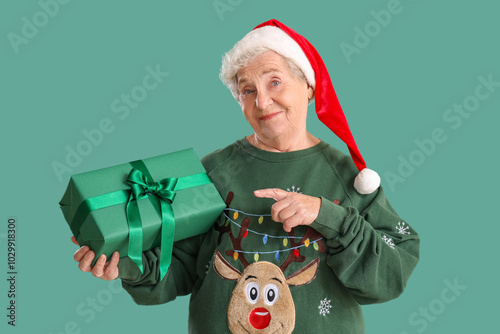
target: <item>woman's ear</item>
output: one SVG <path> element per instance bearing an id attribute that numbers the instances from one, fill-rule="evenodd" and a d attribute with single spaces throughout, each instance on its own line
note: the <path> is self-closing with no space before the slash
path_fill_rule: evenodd
<path id="1" fill-rule="evenodd" d="M 314 88 L 313 90 L 312 86 L 308 86 L 307 91 L 308 89 L 308 100 L 311 100 L 314 95 Z"/>

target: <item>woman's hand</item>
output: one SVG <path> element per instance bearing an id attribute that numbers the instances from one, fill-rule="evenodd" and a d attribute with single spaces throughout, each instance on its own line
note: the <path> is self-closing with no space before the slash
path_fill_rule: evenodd
<path id="1" fill-rule="evenodd" d="M 103 254 L 100 256 L 93 267 L 90 266 L 95 256 L 94 251 L 90 250 L 88 246 L 83 246 L 75 252 L 74 257 L 75 261 L 79 263 L 79 267 L 81 271 L 86 272 L 91 272 L 93 276 L 100 278 L 104 280 L 113 280 L 118 278 L 119 269 L 118 271 L 119 254 L 117 250 L 113 253 L 110 261 L 106 263 L 106 256 Z M 78 243 L 73 235 L 71 239 L 74 244 L 78 245 Z"/>
<path id="2" fill-rule="evenodd" d="M 293 227 L 300 225 L 310 225 L 318 216 L 321 204 L 321 198 L 301 194 L 294 192 L 288 192 L 278 188 L 269 188 L 254 191 L 254 195 L 261 198 L 271 198 L 276 201 L 271 208 L 271 216 L 274 221 L 283 223 L 283 228 L 286 232 L 290 232 Z"/>

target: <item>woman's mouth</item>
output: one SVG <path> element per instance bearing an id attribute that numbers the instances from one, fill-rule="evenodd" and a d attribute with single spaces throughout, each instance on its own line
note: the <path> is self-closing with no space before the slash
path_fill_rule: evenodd
<path id="1" fill-rule="evenodd" d="M 262 116 L 259 118 L 261 121 L 265 121 L 269 120 L 273 118 L 282 112 L 275 112 L 273 113 Z"/>

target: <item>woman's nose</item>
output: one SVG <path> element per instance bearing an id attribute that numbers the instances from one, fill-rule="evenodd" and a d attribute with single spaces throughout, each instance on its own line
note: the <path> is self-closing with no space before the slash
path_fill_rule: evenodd
<path id="1" fill-rule="evenodd" d="M 258 91 L 256 95 L 256 105 L 259 109 L 264 110 L 270 105 L 274 102 L 273 101 L 271 94 L 264 89 L 265 90 L 258 90 Z"/>

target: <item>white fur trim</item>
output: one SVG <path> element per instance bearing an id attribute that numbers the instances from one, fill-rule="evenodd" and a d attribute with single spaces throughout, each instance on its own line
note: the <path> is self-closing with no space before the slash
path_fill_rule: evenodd
<path id="1" fill-rule="evenodd" d="M 354 183 L 354 187 L 358 193 L 363 194 L 370 194 L 377 190 L 380 185 L 381 181 L 380 176 L 374 171 L 367 168 L 363 168 L 356 177 Z"/>
<path id="2" fill-rule="evenodd" d="M 301 69 L 305 76 L 308 83 L 311 87 L 315 88 L 315 73 L 305 53 L 292 37 L 291 37 L 280 28 L 273 26 L 264 26 L 260 28 L 252 30 L 235 45 L 234 50 L 234 55 L 244 52 L 245 50 L 254 48 L 258 46 L 263 46 L 277 53 L 294 61 L 297 66 Z M 238 95 L 237 91 L 237 87 L 229 87 L 236 99 Z"/>

